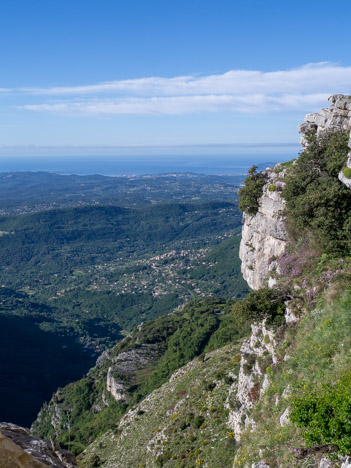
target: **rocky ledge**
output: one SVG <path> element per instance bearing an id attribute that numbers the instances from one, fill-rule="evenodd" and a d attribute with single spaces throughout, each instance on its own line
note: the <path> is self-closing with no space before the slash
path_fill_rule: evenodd
<path id="1" fill-rule="evenodd" d="M 32 436 L 30 430 L 10 423 L 0 423 L 0 467 L 17 468 L 43 468 L 47 467 L 60 468 L 72 468 L 77 467 L 75 457 L 72 453 L 62 449 L 57 444 L 42 439 L 36 438 Z"/>

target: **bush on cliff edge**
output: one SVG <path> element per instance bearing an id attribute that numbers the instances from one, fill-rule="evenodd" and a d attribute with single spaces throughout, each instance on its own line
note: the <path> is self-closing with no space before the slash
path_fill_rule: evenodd
<path id="1" fill-rule="evenodd" d="M 338 174 L 345 163 L 348 151 L 348 133 L 341 131 L 335 131 L 318 138 L 314 132 L 308 135 L 308 146 L 301 154 L 296 163 L 291 169 L 286 179 L 286 187 L 282 194 L 286 201 L 288 215 L 298 231 L 308 230 L 313 232 L 320 246 L 324 252 L 335 254 L 344 254 L 349 252 L 351 248 L 351 219 L 350 215 L 351 199 L 351 190 L 338 180 Z"/>
<path id="2" fill-rule="evenodd" d="M 258 211 L 259 205 L 259 201 L 262 195 L 264 185 L 265 185 L 267 178 L 266 174 L 261 172 L 257 173 L 258 166 L 253 165 L 248 172 L 248 176 L 245 181 L 244 186 L 240 189 L 238 193 L 239 197 L 239 209 L 244 212 L 251 216 L 255 215 Z"/>

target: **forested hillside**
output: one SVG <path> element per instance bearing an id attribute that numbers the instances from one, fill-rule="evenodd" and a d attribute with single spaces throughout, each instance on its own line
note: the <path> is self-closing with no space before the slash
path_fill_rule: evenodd
<path id="1" fill-rule="evenodd" d="M 1 190 L 9 196 L 2 204 L 9 211 L 24 204 L 31 213 L 18 215 L 8 214 L 0 217 L 0 319 L 2 323 L 0 350 L 4 358 L 0 366 L 4 381 L 1 392 L 0 419 L 30 426 L 42 404 L 57 388 L 81 377 L 94 363 L 100 352 L 117 342 L 141 323 L 169 313 L 189 300 L 214 294 L 227 298 L 246 295 L 247 287 L 241 276 L 238 256 L 241 218 L 235 201 L 236 193 L 232 185 L 205 177 L 159 177 L 113 180 L 108 177 L 55 176 L 29 173 L 6 175 Z M 209 183 L 216 194 L 224 186 L 224 198 L 231 193 L 234 201 L 200 201 L 210 197 Z M 65 208 L 65 189 L 72 194 L 86 206 Z M 188 203 L 170 202 L 182 188 L 184 196 L 198 199 Z M 146 197 L 139 206 L 130 207 L 128 189 L 137 197 Z M 46 197 L 58 197 L 56 205 L 48 204 L 45 211 L 42 204 Z M 103 192 L 109 205 L 91 205 L 97 195 L 101 203 Z M 119 199 L 123 202 L 123 190 L 127 191 L 123 206 L 113 205 Z M 150 202 L 155 196 L 163 203 Z M 19 341 L 15 348 L 9 344 Z"/>
<path id="2" fill-rule="evenodd" d="M 163 204 L 137 209 L 113 207 L 91 207 L 55 210 L 19 216 L 4 216 L 0 218 L 0 259 L 2 266 L 0 277 L 1 284 L 38 302 L 37 314 L 51 319 L 46 321 L 41 320 L 41 328 L 80 336 L 84 343 L 89 343 L 93 338 L 95 346 L 111 343 L 118 338 L 118 330 L 129 330 L 142 321 L 164 314 L 191 297 L 209 294 L 215 288 L 222 296 L 231 297 L 243 293 L 246 288 L 238 273 L 239 262 L 235 261 L 229 271 L 220 266 L 222 258 L 238 247 L 239 237 L 219 246 L 227 237 L 239 234 L 240 216 L 234 204 L 223 202 L 207 202 L 187 204 Z M 238 278 L 238 282 L 227 281 L 232 274 Z M 3 299 L 6 306 L 10 296 L 6 293 Z M 218 269 L 222 271 L 218 279 L 215 273 Z M 216 250 L 210 251 L 217 244 Z"/>

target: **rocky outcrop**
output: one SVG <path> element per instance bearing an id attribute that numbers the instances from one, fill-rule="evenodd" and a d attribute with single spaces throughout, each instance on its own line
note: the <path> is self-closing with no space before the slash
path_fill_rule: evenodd
<path id="1" fill-rule="evenodd" d="M 346 456 L 348 457 L 344 457 L 343 462 L 341 466 L 341 468 L 351 468 L 351 457 L 350 457 Z"/>
<path id="2" fill-rule="evenodd" d="M 316 131 L 318 136 L 320 136 L 324 133 L 330 131 L 341 130 L 350 131 L 351 127 L 351 96 L 337 94 L 329 96 L 329 100 L 331 104 L 329 108 L 324 108 L 318 113 L 307 114 L 305 117 L 305 122 L 298 127 L 298 131 L 303 135 L 301 138 L 301 144 L 305 147 L 308 143 L 305 135 L 311 131 Z M 351 178 L 347 178 L 344 174 L 343 169 L 347 167 L 351 168 L 351 137 L 350 135 L 349 144 L 350 151 L 345 162 L 345 167 L 339 172 L 339 180 L 345 184 L 349 188 L 351 188 Z"/>
<path id="3" fill-rule="evenodd" d="M 150 345 L 142 344 L 140 347 L 123 352 L 112 358 L 113 365 L 108 368 L 106 383 L 107 392 L 108 390 L 116 401 L 128 400 L 128 389 L 131 383 L 133 383 L 137 372 L 147 367 L 150 362 L 158 356 L 155 345 Z"/>
<path id="4" fill-rule="evenodd" d="M 269 272 L 270 264 L 284 252 L 288 239 L 284 221 L 283 213 L 285 208 L 285 203 L 280 194 L 284 187 L 284 178 L 287 170 L 278 164 L 273 168 L 269 168 L 264 171 L 267 177 L 267 182 L 264 187 L 257 214 L 253 216 L 244 213 L 243 220 L 242 238 L 240 246 L 239 256 L 242 262 L 241 269 L 244 278 L 247 282 L 250 288 L 257 290 L 267 285 L 267 277 Z"/>
<path id="5" fill-rule="evenodd" d="M 59 468 L 73 468 L 77 466 L 74 455 L 67 451 L 62 449 L 56 444 L 32 436 L 30 430 L 10 423 L 0 423 L 0 467 L 7 468 L 44 468 L 48 467 Z"/>
<path id="6" fill-rule="evenodd" d="M 115 401 L 123 404 L 129 402 L 136 385 L 140 385 L 154 369 L 164 351 L 164 343 L 143 343 L 144 338 L 147 342 L 149 336 L 144 331 L 143 325 L 139 325 L 132 334 L 127 336 L 111 349 L 105 351 L 98 359 L 95 366 L 78 382 L 91 397 L 87 405 L 89 409 L 89 417 L 93 422 L 96 414 L 108 409 Z M 53 433 L 56 440 L 66 440 L 71 426 L 77 425 L 77 413 L 75 413 L 76 401 L 76 384 L 72 383 L 66 387 L 57 390 L 49 402 L 43 406 L 31 428 L 34 434 L 48 439 Z M 81 394 L 80 388 L 77 395 Z"/>
<path id="7" fill-rule="evenodd" d="M 232 428 L 236 440 L 240 441 L 242 431 L 250 425 L 254 429 L 255 423 L 249 416 L 249 411 L 255 404 L 260 396 L 265 390 L 269 384 L 266 369 L 273 363 L 277 361 L 275 354 L 276 341 L 274 331 L 268 327 L 265 319 L 262 322 L 251 325 L 251 337 L 243 342 L 240 352 L 241 356 L 240 367 L 238 378 L 234 383 L 230 389 L 228 399 L 229 400 L 232 393 L 236 394 L 236 406 L 234 410 L 230 411 L 228 425 Z"/>
<path id="8" fill-rule="evenodd" d="M 242 238 L 239 255 L 242 262 L 242 273 L 250 288 L 257 289 L 267 286 L 273 287 L 276 283 L 273 278 L 268 278 L 269 272 L 274 269 L 274 259 L 278 257 L 284 252 L 288 239 L 283 216 L 285 204 L 280 192 L 284 189 L 284 179 L 287 169 L 279 164 L 273 168 L 268 168 L 263 172 L 267 177 L 267 182 L 263 189 L 259 204 L 258 212 L 253 216 L 244 213 L 243 220 Z M 301 142 L 304 147 L 308 144 L 306 136 L 307 132 L 314 131 L 319 136 L 326 132 L 338 130 L 343 130 L 347 132 L 351 130 L 351 96 L 337 95 L 329 96 L 330 107 L 322 109 L 319 113 L 307 114 L 305 118 L 305 122 L 297 128 L 302 135 Z M 347 187 L 351 188 L 351 178 L 345 177 L 344 168 L 351 168 L 351 136 L 349 143 L 350 152 L 345 160 L 345 164 L 338 176 L 340 181 L 344 183 Z"/>

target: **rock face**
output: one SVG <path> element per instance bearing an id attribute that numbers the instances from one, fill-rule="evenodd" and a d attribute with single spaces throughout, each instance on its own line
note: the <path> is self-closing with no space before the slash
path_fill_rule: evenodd
<path id="1" fill-rule="evenodd" d="M 77 466 L 74 455 L 67 451 L 62 449 L 56 444 L 51 443 L 42 439 L 34 438 L 28 429 L 24 428 L 8 423 L 0 423 L 0 467 L 7 468 L 43 468 L 47 467 L 60 468 L 73 468 Z"/>
<path id="2" fill-rule="evenodd" d="M 250 288 L 256 290 L 266 286 L 269 269 L 271 263 L 284 252 L 288 239 L 286 229 L 284 223 L 283 212 L 285 208 L 285 203 L 280 194 L 284 187 L 284 178 L 286 171 L 278 164 L 274 169 L 268 168 L 264 172 L 267 176 L 267 182 L 264 187 L 257 214 L 253 216 L 244 213 L 243 220 L 242 238 L 240 246 L 239 256 L 241 260 L 241 271 Z"/>
<path id="3" fill-rule="evenodd" d="M 266 320 L 252 325 L 250 338 L 244 341 L 240 350 L 241 358 L 238 378 L 231 387 L 229 394 L 236 393 L 237 404 L 235 410 L 230 412 L 228 425 L 232 428 L 236 440 L 240 441 L 242 431 L 250 424 L 255 429 L 255 423 L 248 415 L 249 411 L 255 404 L 260 396 L 265 390 L 269 384 L 266 369 L 269 365 L 276 362 L 275 350 L 276 344 L 275 333 L 267 325 Z"/>
<path id="4" fill-rule="evenodd" d="M 351 457 L 345 457 L 341 466 L 341 468 L 351 468 Z"/>
<path id="5" fill-rule="evenodd" d="M 283 214 L 286 205 L 280 194 L 284 187 L 284 179 L 286 170 L 279 164 L 273 168 L 269 168 L 263 171 L 267 177 L 267 182 L 263 189 L 263 193 L 259 203 L 257 215 L 251 216 L 245 213 L 243 219 L 242 239 L 239 254 L 242 264 L 241 268 L 243 276 L 250 288 L 256 290 L 266 286 L 273 287 L 276 281 L 272 278 L 268 279 L 269 271 L 273 269 L 273 262 L 275 257 L 279 257 L 284 251 L 288 240 Z M 305 122 L 298 127 L 299 133 L 303 134 L 301 142 L 304 147 L 308 144 L 305 135 L 310 131 L 316 131 L 319 137 L 326 132 L 336 130 L 351 131 L 351 96 L 337 95 L 329 96 L 330 107 L 322 109 L 319 113 L 307 114 L 305 118 Z M 338 177 L 347 187 L 351 188 L 351 178 L 345 177 L 343 170 L 347 167 L 351 168 L 351 135 L 349 145 L 350 151 L 345 161 L 345 165 L 340 172 Z"/>
<path id="6" fill-rule="evenodd" d="M 316 131 L 319 136 L 328 131 L 341 130 L 350 131 L 351 127 L 351 96 L 336 94 L 330 96 L 328 100 L 332 103 L 329 108 L 324 108 L 318 113 L 307 114 L 305 117 L 305 123 L 301 124 L 298 128 L 299 133 L 304 134 L 301 138 L 301 143 L 304 148 L 307 144 L 305 134 L 310 131 Z M 349 188 L 351 188 L 351 178 L 346 178 L 341 170 L 339 174 L 339 180 L 345 184 Z M 350 151 L 345 162 L 345 167 L 351 168 L 351 137 L 350 135 L 349 145 Z"/>
<path id="7" fill-rule="evenodd" d="M 128 400 L 128 383 L 134 379 L 136 373 L 147 366 L 149 362 L 153 360 L 157 356 L 156 347 L 155 345 L 149 345 L 143 344 L 138 348 L 123 352 L 117 355 L 112 361 L 114 365 L 109 367 L 108 370 L 106 384 L 107 391 L 109 391 L 116 401 Z"/>

